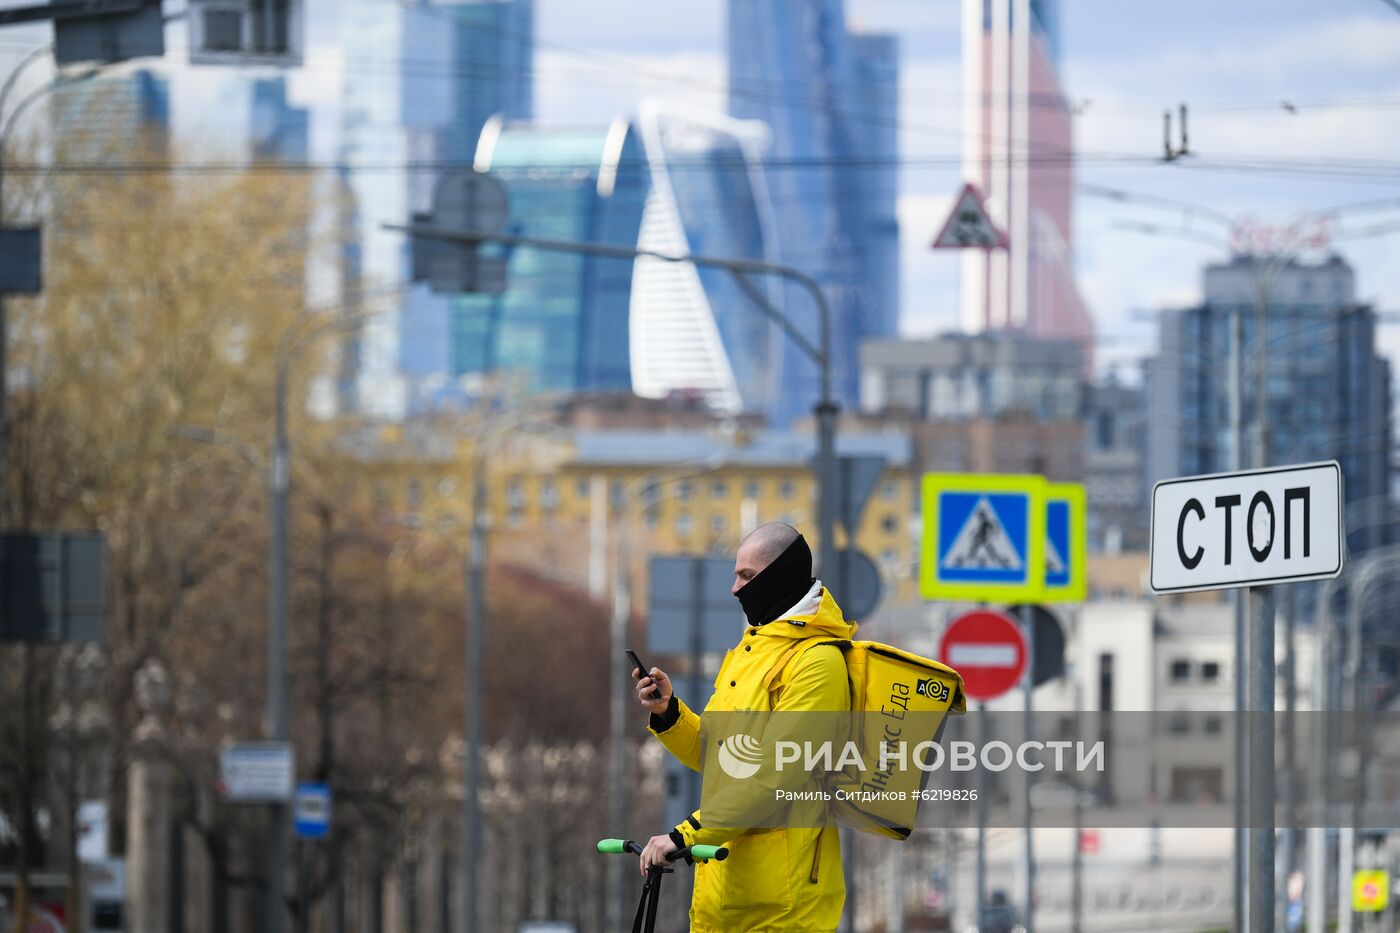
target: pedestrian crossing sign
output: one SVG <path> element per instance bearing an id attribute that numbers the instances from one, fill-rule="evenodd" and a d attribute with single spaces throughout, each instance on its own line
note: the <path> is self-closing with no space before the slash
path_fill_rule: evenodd
<path id="1" fill-rule="evenodd" d="M 1046 485 L 1043 477 L 1028 475 L 926 473 L 922 484 L 923 528 L 920 568 L 920 590 L 924 598 L 981 602 L 1042 602 L 1045 595 L 1046 565 Z"/>
<path id="2" fill-rule="evenodd" d="M 1087 593 L 1086 570 L 1086 545 L 1085 492 L 1082 484 L 1066 483 L 1051 483 L 1046 485 L 1045 602 L 1083 602 Z"/>

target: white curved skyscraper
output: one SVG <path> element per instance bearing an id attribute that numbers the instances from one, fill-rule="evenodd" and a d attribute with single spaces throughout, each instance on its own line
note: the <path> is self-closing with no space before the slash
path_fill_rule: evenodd
<path id="1" fill-rule="evenodd" d="M 642 396 L 659 397 L 678 392 L 699 392 L 716 409 L 731 412 L 763 412 L 773 405 L 781 358 L 777 329 L 726 271 L 640 256 L 635 264 L 630 310 L 633 391 Z M 641 104 L 637 124 L 652 180 L 641 223 L 638 247 L 666 253 L 773 261 L 775 250 L 773 213 L 760 162 L 768 131 L 763 124 L 662 102 L 648 101 Z M 772 280 L 757 276 L 753 280 L 773 301 L 780 292 Z"/>

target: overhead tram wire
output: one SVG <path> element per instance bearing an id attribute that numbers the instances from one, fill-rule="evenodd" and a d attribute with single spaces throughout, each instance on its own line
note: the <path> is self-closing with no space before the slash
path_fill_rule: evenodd
<path id="1" fill-rule="evenodd" d="M 5 169 L 9 175 L 81 174 L 102 175 L 165 173 L 183 175 L 217 174 L 346 172 L 356 174 L 429 172 L 472 167 L 469 161 L 374 162 L 358 163 L 331 159 L 318 161 L 286 160 L 192 162 L 188 161 L 111 163 L 91 162 L 18 163 Z M 1134 167 L 1177 166 L 1197 171 L 1234 175 L 1301 177 L 1379 185 L 1400 184 L 1400 162 L 1348 166 L 1332 160 L 1313 159 L 1261 164 L 1249 161 L 1208 161 L 1163 163 L 1159 155 L 1142 153 L 1083 153 L 1073 157 L 1035 155 L 992 159 L 992 165 L 1062 166 L 1067 164 Z M 836 168 L 883 170 L 892 168 L 921 169 L 959 168 L 962 164 L 961 154 L 927 156 L 775 159 L 759 163 L 764 170 L 773 171 Z M 725 159 L 671 161 L 668 166 L 671 171 L 710 171 L 725 167 Z M 547 163 L 510 165 L 511 171 L 593 169 L 597 164 L 591 163 Z M 645 160 L 627 160 L 620 165 L 627 169 L 648 167 Z M 749 166 L 748 160 L 734 158 L 731 167 Z"/>
<path id="2" fill-rule="evenodd" d="M 639 75 L 650 79 L 720 94 L 730 99 L 736 97 L 800 112 L 804 110 L 820 111 L 870 126 L 917 131 L 960 141 L 963 137 L 962 129 L 913 122 L 900 119 L 880 119 L 872 114 L 830 106 L 826 100 L 801 99 L 790 94 L 772 94 L 732 88 L 728 82 L 707 81 L 693 77 L 685 78 L 643 67 L 618 57 L 527 34 L 471 22 L 453 14 L 450 7 L 420 6 L 406 0 L 381 0 L 386 3 L 403 9 L 428 15 L 462 28 L 515 41 L 523 46 L 538 48 L 542 46 L 600 63 L 632 77 L 634 81 Z M 1073 151 L 1071 146 L 1056 146 L 1056 150 L 1072 156 Z M 993 139 L 997 143 L 1010 146 L 1010 139 Z"/>
<path id="3" fill-rule="evenodd" d="M 1096 109 L 1144 110 L 1144 116 L 1156 117 L 1162 109 L 1185 103 L 1193 113 L 1234 113 L 1257 112 L 1271 115 L 1288 107 L 1290 113 L 1355 108 L 1400 108 L 1400 95 L 1301 99 L 1287 96 L 1236 100 L 1222 99 L 1103 97 L 1076 97 L 1052 94 L 1029 94 L 1025 103 L 1032 108 L 1064 109 L 1086 104 Z M 322 56 L 309 49 L 291 70 L 318 71 L 334 70 L 323 65 L 309 65 L 311 59 L 321 57 L 354 64 L 359 70 L 381 66 L 386 73 L 409 71 L 414 74 L 469 77 L 502 74 L 531 74 L 538 82 L 542 68 L 501 69 L 451 65 L 446 61 L 413 56 L 354 57 L 333 54 Z M 618 72 L 616 81 L 608 85 L 635 86 L 635 65 L 624 58 L 596 53 L 548 40 L 535 39 L 535 43 L 548 45 L 571 54 L 611 59 L 600 64 Z M 924 101 L 925 106 L 962 110 L 962 91 L 955 87 L 938 87 L 875 79 L 872 84 L 892 84 L 902 91 L 947 96 L 948 102 Z M 0 36 L 0 55 L 7 48 L 20 55 L 45 46 L 45 40 L 27 42 L 17 37 Z M 660 81 L 696 83 L 693 78 L 653 70 L 651 74 Z M 507 36 L 523 43 L 525 37 L 454 20 L 466 28 Z M 186 43 L 166 41 L 167 52 L 187 55 L 190 47 Z M 762 84 L 770 89 L 802 86 L 800 81 L 766 81 Z M 579 71 L 564 75 L 575 85 L 585 77 L 597 77 L 600 73 Z M 710 81 L 708 89 L 727 92 L 727 85 Z M 442 11 L 424 7 L 411 8 L 439 16 Z M 764 95 L 764 99 L 779 101 L 777 92 Z M 399 6 L 398 0 L 387 0 Z"/>

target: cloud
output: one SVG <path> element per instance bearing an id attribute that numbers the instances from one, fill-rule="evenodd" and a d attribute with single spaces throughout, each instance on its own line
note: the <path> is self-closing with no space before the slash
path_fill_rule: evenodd
<path id="1" fill-rule="evenodd" d="M 1297 160 L 1332 173 L 1344 159 L 1394 161 L 1400 149 L 1400 79 L 1393 68 L 1400 43 L 1400 20 L 1377 5 L 1378 16 L 1336 15 L 1336 7 L 1243 7 L 1222 12 L 1205 27 L 1204 13 L 1187 0 L 1186 7 L 1119 7 L 1119 22 L 1093 21 L 1071 13 L 1065 65 L 1072 98 L 1092 101 L 1076 124 L 1079 180 L 1203 204 L 1230 216 L 1252 213 L 1268 222 L 1281 222 L 1340 203 L 1394 196 L 1393 182 L 1271 171 L 1257 162 Z M 1081 196 L 1076 202 L 1076 244 L 1080 285 L 1104 332 L 1138 328 L 1133 312 L 1198 302 L 1202 267 L 1221 256 L 1202 245 L 1126 232 L 1117 225 L 1125 219 L 1149 221 L 1169 230 L 1185 224 L 1183 214 L 1141 204 L 1106 202 Z M 1385 307 L 1400 307 L 1400 271 L 1387 257 L 1397 242 L 1391 239 L 1334 244 L 1357 269 L 1359 289 Z M 1176 164 L 1123 165 L 1095 158 L 1108 153 L 1158 154 L 1162 144 L 1162 110 L 1184 100 L 1190 103 L 1191 147 L 1197 158 Z M 1400 348 L 1397 328 L 1382 328 L 1382 344 L 1389 353 Z M 1221 170 L 1220 162 L 1247 158 L 1257 164 Z M 1112 43 L 1112 35 L 1131 29 L 1135 41 Z M 1296 105 L 1296 115 L 1275 104 L 1285 99 Z M 1389 97 L 1393 103 L 1379 107 L 1374 99 Z"/>
<path id="2" fill-rule="evenodd" d="M 900 259 L 901 267 L 901 310 L 900 331 L 905 337 L 927 336 L 958 328 L 960 314 L 959 264 L 957 252 L 930 250 L 929 245 L 952 208 L 954 192 L 945 195 L 901 194 L 897 202 L 897 215 L 901 231 Z"/>
<path id="3" fill-rule="evenodd" d="M 653 59 L 688 52 L 707 53 L 724 47 L 725 3 L 714 0 L 665 4 L 663 11 L 654 0 L 589 0 L 535 0 L 535 28 L 541 51 L 547 51 L 555 44 L 597 52 L 635 54 Z"/>

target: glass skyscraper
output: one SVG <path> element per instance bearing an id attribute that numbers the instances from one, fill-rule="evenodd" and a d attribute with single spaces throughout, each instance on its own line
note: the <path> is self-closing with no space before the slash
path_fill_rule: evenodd
<path id="1" fill-rule="evenodd" d="M 362 413 L 396 419 L 425 403 L 451 371 L 450 312 L 454 298 L 409 283 L 411 265 L 407 236 L 382 229 L 385 223 L 404 224 L 412 213 L 427 211 L 442 166 L 469 163 L 483 124 L 496 113 L 511 121 L 531 116 L 530 51 L 532 47 L 532 0 L 482 0 L 403 6 L 378 0 L 346 0 L 337 6 L 345 58 L 341 143 L 342 178 L 351 204 L 355 241 L 346 252 L 348 304 L 381 309 L 348 350 L 351 360 L 344 377 L 354 383 L 353 402 Z M 385 171 L 382 166 L 407 166 L 403 171 Z"/>
<path id="2" fill-rule="evenodd" d="M 655 397 L 696 390 L 717 410 L 733 412 L 770 411 L 777 397 L 781 345 L 774 324 L 725 270 L 642 257 L 637 260 L 631 303 L 633 384 L 637 394 Z M 774 217 L 759 157 L 766 130 L 761 124 L 649 100 L 640 107 L 638 124 L 647 162 L 650 186 L 638 245 L 661 253 L 773 261 Z M 751 279 L 770 304 L 776 304 L 781 287 L 769 278 L 756 276 Z"/>
<path id="3" fill-rule="evenodd" d="M 1246 256 L 1206 268 L 1203 305 L 1161 315 L 1160 353 L 1145 364 L 1147 419 L 1146 489 L 1161 478 L 1229 471 L 1231 464 L 1229 412 L 1230 328 L 1233 315 L 1243 314 L 1245 467 L 1253 467 L 1253 432 L 1259 401 L 1257 365 L 1267 358 L 1267 401 L 1270 465 L 1337 459 L 1342 466 L 1348 503 L 1389 494 L 1392 448 L 1390 366 L 1376 348 L 1376 315 L 1374 309 L 1357 301 L 1353 269 L 1337 256 L 1320 263 L 1291 262 L 1281 269 L 1271 284 L 1263 342 L 1257 329 L 1254 301 L 1256 275 L 1261 273 L 1261 259 Z M 1349 544 L 1356 551 L 1382 543 L 1375 526 L 1352 535 Z"/>
<path id="4" fill-rule="evenodd" d="M 507 383 L 501 388 L 527 393 L 611 389 L 626 391 L 631 388 L 629 308 L 633 277 L 633 261 L 519 247 L 485 246 L 482 251 L 507 257 L 507 289 L 502 295 L 462 295 L 451 299 L 450 368 L 454 376 L 490 374 Z M 576 240 L 630 247 L 637 243 L 645 192 L 642 152 L 630 122 L 620 119 L 598 130 L 544 130 L 489 121 L 476 151 L 476 167 L 503 183 L 509 196 L 509 233 L 547 239 Z M 441 404 L 461 400 L 461 384 L 444 384 L 428 403 Z"/>
<path id="5" fill-rule="evenodd" d="M 1015 328 L 1037 337 L 1073 340 L 1081 346 L 1087 371 L 1091 368 L 1094 348 L 1094 321 L 1080 294 L 1074 274 L 1072 217 L 1074 184 L 1072 112 L 1061 87 L 1059 68 L 1059 5 L 1057 0 L 963 0 L 963 177 L 984 195 L 991 221 L 1008 236 L 1007 249 L 962 249 L 962 327 L 969 332 Z"/>
<path id="6" fill-rule="evenodd" d="M 858 398 L 858 348 L 865 338 L 895 336 L 898 319 L 898 270 L 895 165 L 897 51 L 892 37 L 855 37 L 847 30 L 842 0 L 729 0 L 728 13 L 729 111 L 737 117 L 764 121 L 773 131 L 766 164 L 775 207 L 779 260 L 815 275 L 826 291 L 833 318 L 833 377 L 839 402 L 854 408 Z M 817 369 L 786 341 L 779 394 L 770 412 L 780 422 L 810 411 L 817 394 Z M 784 310 L 805 334 L 817 334 L 816 310 L 805 290 L 789 283 L 782 288 Z"/>

